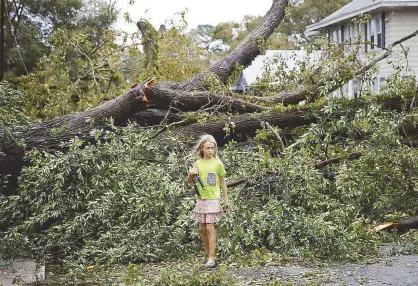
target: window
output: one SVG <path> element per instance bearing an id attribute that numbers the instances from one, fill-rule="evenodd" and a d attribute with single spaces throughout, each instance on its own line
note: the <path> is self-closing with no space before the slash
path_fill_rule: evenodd
<path id="1" fill-rule="evenodd" d="M 372 51 L 374 49 L 375 39 L 375 33 L 376 29 L 375 25 L 376 27 L 375 19 L 371 19 L 369 23 L 370 33 L 370 37 L 371 47 Z"/>
<path id="2" fill-rule="evenodd" d="M 364 25 L 365 42 L 364 47 L 365 45 L 365 52 L 369 51 L 368 50 L 368 46 L 366 42 L 368 41 L 368 25 L 366 22 Z"/>
<path id="3" fill-rule="evenodd" d="M 378 88 L 379 90 L 378 85 L 378 78 L 374 78 L 373 80 L 372 87 L 374 93 L 378 93 Z"/>
<path id="4" fill-rule="evenodd" d="M 350 46 L 351 45 L 353 41 L 353 26 L 351 25 L 350 24 L 347 28 L 347 34 L 349 35 L 347 35 Z"/>
<path id="5" fill-rule="evenodd" d="M 386 28 L 385 24 L 386 20 L 386 16 L 385 12 L 383 12 L 381 18 L 382 16 L 382 26 L 381 24 L 382 28 L 382 47 L 386 47 L 386 39 L 385 41 L 386 34 L 385 36 L 386 32 Z"/>
<path id="6" fill-rule="evenodd" d="M 410 75 L 404 75 L 400 78 L 404 81 L 407 81 L 411 79 L 413 77 Z"/>
<path id="7" fill-rule="evenodd" d="M 359 23 L 354 26 L 356 27 L 353 27 L 353 37 L 355 38 L 356 42 L 357 42 L 361 34 L 361 26 Z"/>
<path id="8" fill-rule="evenodd" d="M 334 29 L 336 30 L 333 30 L 332 34 L 333 34 L 332 38 L 333 42 L 337 42 L 336 43 L 340 42 L 340 30 L 338 29 Z"/>
<path id="9" fill-rule="evenodd" d="M 381 17 L 377 17 L 376 20 L 376 29 L 377 39 L 377 43 L 376 43 L 379 48 L 383 47 L 382 43 L 383 45 L 382 39 L 383 41 L 382 34 L 382 19 Z"/>
<path id="10" fill-rule="evenodd" d="M 354 98 L 357 98 L 358 96 L 359 88 L 359 84 L 357 79 L 353 79 L 353 94 Z"/>
<path id="11" fill-rule="evenodd" d="M 379 85 L 379 94 L 381 93 L 382 89 L 382 87 L 386 84 L 386 80 L 385 77 L 380 77 L 379 82 L 380 80 Z"/>

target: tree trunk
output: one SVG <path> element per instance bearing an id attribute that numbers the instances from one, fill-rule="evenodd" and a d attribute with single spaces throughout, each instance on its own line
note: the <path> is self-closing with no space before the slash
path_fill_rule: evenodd
<path id="1" fill-rule="evenodd" d="M 157 55 L 158 51 L 157 36 L 157 31 L 153 27 L 148 21 L 141 20 L 137 24 L 137 26 L 142 35 L 142 45 L 144 49 L 144 53 L 143 68 L 145 70 L 149 70 L 153 69 Z"/>
<path id="2" fill-rule="evenodd" d="M 90 131 L 95 128 L 105 128 L 109 118 L 113 118 L 115 124 L 122 124 L 134 115 L 139 116 L 139 111 L 146 109 L 146 98 L 144 92 L 144 85 L 139 85 L 127 93 L 85 112 L 63 116 L 50 121 L 33 125 L 17 139 L 24 147 L 14 142 L 9 142 L 5 136 L 3 130 L 0 130 L 0 141 L 4 155 L 0 157 L 0 173 L 3 179 L 8 174 L 12 175 L 6 185 L 6 191 L 1 189 L 1 193 L 7 193 L 16 186 L 17 178 L 23 165 L 24 151 L 36 148 L 49 151 L 62 149 L 59 142 L 65 142 L 77 136 L 87 139 L 91 138 Z M 166 83 L 159 86 L 175 88 L 185 91 L 205 86 L 205 76 L 209 72 L 215 74 L 221 82 L 225 83 L 238 64 L 248 66 L 260 52 L 260 47 L 274 31 L 284 17 L 287 0 L 274 0 L 272 6 L 260 24 L 237 48 L 223 59 L 213 65 L 208 72 L 197 76 L 183 83 Z M 270 108 L 260 106 L 240 100 L 217 95 L 213 95 L 208 98 L 207 94 L 202 93 L 195 98 L 189 93 L 179 98 L 184 99 L 183 109 L 188 110 L 197 110 L 202 103 L 211 106 L 222 104 L 241 112 L 251 112 L 269 110 Z M 146 54 L 146 67 L 151 67 L 155 61 L 157 48 L 152 36 L 157 33 L 152 26 L 144 22 L 139 22 L 138 27 L 142 33 L 144 47 Z M 154 97 L 155 102 L 166 108 L 170 105 L 172 100 L 179 97 L 179 93 L 174 94 L 167 91 L 154 89 L 150 93 L 150 97 Z M 164 93 L 168 95 L 168 100 L 159 97 Z M 181 106 L 181 102 L 177 101 L 173 105 Z M 189 103 L 191 107 L 184 107 Z"/>
<path id="3" fill-rule="evenodd" d="M 203 125 L 196 123 L 182 127 L 176 128 L 168 132 L 161 134 L 157 138 L 160 142 L 164 142 L 164 140 L 171 135 L 177 136 L 185 140 L 188 138 L 196 139 L 201 135 L 207 133 L 213 135 L 218 142 L 222 144 L 230 140 L 231 138 L 226 130 L 229 129 L 232 136 L 253 135 L 257 129 L 261 129 L 261 122 L 265 121 L 282 128 L 288 127 L 289 128 L 305 125 L 316 121 L 316 118 L 308 111 L 289 110 L 291 111 L 273 111 L 265 113 L 248 114 L 244 114 L 232 117 L 229 119 L 224 119 L 208 122 Z"/>
<path id="4" fill-rule="evenodd" d="M 316 117 L 307 110 L 274 111 L 269 107 L 257 105 L 244 100 L 229 96 L 212 94 L 202 91 L 192 93 L 190 90 L 207 90 L 206 76 L 210 74 L 215 75 L 222 83 L 226 83 L 229 76 L 234 72 L 236 65 L 248 66 L 251 62 L 260 52 L 260 46 L 280 23 L 284 15 L 284 10 L 287 6 L 287 0 L 274 0 L 271 8 L 260 24 L 237 48 L 224 58 L 215 64 L 205 73 L 198 75 L 183 83 L 163 83 L 152 89 L 152 81 L 138 85 L 128 92 L 110 101 L 104 103 L 88 111 L 62 116 L 47 122 L 33 124 L 24 132 L 13 139 L 6 136 L 4 130 L 0 130 L 0 174 L 4 179 L 6 175 L 11 174 L 5 189 L 0 190 L 4 194 L 11 194 L 17 185 L 17 178 L 24 163 L 23 159 L 25 151 L 35 149 L 48 151 L 63 150 L 61 142 L 67 142 L 77 136 L 85 140 L 92 140 L 91 130 L 107 128 L 111 117 L 115 125 L 124 125 L 128 119 L 134 118 L 142 125 L 153 125 L 180 121 L 180 116 L 167 112 L 146 110 L 146 106 L 150 103 L 162 109 L 173 109 L 183 111 L 194 111 L 206 108 L 236 112 L 242 114 L 225 119 L 210 121 L 203 125 L 196 123 L 186 126 L 182 126 L 160 134 L 155 138 L 163 143 L 171 133 L 185 139 L 190 137 L 195 138 L 204 133 L 213 134 L 220 144 L 235 136 L 253 135 L 261 126 L 262 121 L 268 122 L 281 128 L 305 125 L 316 121 Z M 295 103 L 305 96 L 306 92 L 316 93 L 312 86 L 293 93 L 282 94 L 283 98 L 276 99 Z M 389 106 L 399 104 L 400 100 L 390 99 L 386 102 Z M 268 111 L 261 113 L 253 112 Z"/>
<path id="5" fill-rule="evenodd" d="M 64 150 L 61 146 L 61 142 L 67 142 L 77 136 L 85 140 L 94 139 L 89 133 L 94 129 L 106 128 L 110 123 L 107 119 L 112 118 L 115 125 L 121 125 L 129 118 L 140 111 L 146 109 L 146 104 L 143 85 L 138 85 L 128 92 L 116 98 L 85 112 L 62 116 L 47 122 L 33 124 L 21 135 L 13 140 L 5 136 L 4 131 L 0 129 L 0 144 L 2 153 L 0 157 L 0 174 L 4 180 L 6 175 L 11 175 L 4 189 L 0 192 L 4 194 L 10 194 L 15 189 L 17 182 L 17 177 L 20 173 L 21 169 L 24 164 L 23 159 L 25 151 L 34 149 L 38 149 L 47 151 Z"/>
<path id="6" fill-rule="evenodd" d="M 258 26 L 229 54 L 211 66 L 209 70 L 181 83 L 167 83 L 161 86 L 172 89 L 179 89 L 183 91 L 200 90 L 207 90 L 209 86 L 205 79 L 209 75 L 215 75 L 221 83 L 225 84 L 229 78 L 239 65 L 246 67 L 260 54 L 263 45 L 269 37 L 280 24 L 285 14 L 285 9 L 288 5 L 288 0 L 274 0 L 272 6 Z"/>
<path id="7" fill-rule="evenodd" d="M 162 109 L 169 109 L 170 106 L 183 111 L 197 111 L 203 107 L 207 108 L 217 106 L 219 111 L 232 111 L 242 113 L 260 112 L 270 110 L 273 108 L 258 105 L 244 101 L 244 100 L 235 98 L 231 96 L 224 96 L 202 91 L 200 92 L 187 92 L 157 87 L 154 87 L 149 89 L 145 90 L 146 95 L 152 105 L 154 105 Z"/>
<path id="8" fill-rule="evenodd" d="M 182 120 L 182 118 L 177 114 L 172 113 L 166 110 L 158 109 L 146 109 L 148 110 L 141 111 L 133 115 L 130 119 L 132 121 L 137 123 L 141 126 L 156 126 L 162 124 L 169 124 L 174 122 L 178 122 Z"/>

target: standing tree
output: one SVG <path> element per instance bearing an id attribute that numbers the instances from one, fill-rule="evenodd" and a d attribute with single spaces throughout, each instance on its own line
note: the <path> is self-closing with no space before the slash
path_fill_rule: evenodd
<path id="1" fill-rule="evenodd" d="M 90 35 L 91 39 L 96 38 L 97 41 L 101 36 L 102 32 L 116 20 L 116 11 L 112 8 L 113 4 L 109 5 L 103 0 L 85 1 L 79 0 L 57 1 L 6 0 L 6 8 L 7 18 L 5 22 L 6 26 L 6 35 L 5 39 L 6 47 L 6 80 L 13 81 L 18 75 L 26 75 L 34 69 L 37 63 L 45 54 L 49 54 L 51 47 L 48 42 L 52 37 L 53 32 L 58 29 L 77 30 Z"/>
<path id="2" fill-rule="evenodd" d="M 321 1 L 309 0 L 293 0 L 290 5 L 286 16 L 284 19 L 282 24 L 279 28 L 279 32 L 289 35 L 300 35 L 304 40 L 304 41 L 308 40 L 304 34 L 307 26 L 318 22 L 331 14 L 347 4 L 351 2 L 351 0 Z"/>

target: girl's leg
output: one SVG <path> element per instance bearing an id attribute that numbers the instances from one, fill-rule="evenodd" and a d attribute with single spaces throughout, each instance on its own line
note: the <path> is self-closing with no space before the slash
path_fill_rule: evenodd
<path id="1" fill-rule="evenodd" d="M 209 248 L 208 251 L 209 261 L 214 261 L 215 259 L 216 238 L 215 229 L 215 224 L 213 223 L 209 224 L 206 224 L 208 241 Z"/>
<path id="2" fill-rule="evenodd" d="M 199 229 L 201 233 L 202 237 L 202 239 L 205 251 L 208 256 L 209 254 L 209 244 L 207 232 L 207 228 L 205 223 L 200 223 L 199 225 Z"/>

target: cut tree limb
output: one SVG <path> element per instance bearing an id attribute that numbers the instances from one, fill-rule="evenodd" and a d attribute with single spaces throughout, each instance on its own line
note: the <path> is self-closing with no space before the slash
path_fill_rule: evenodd
<path id="1" fill-rule="evenodd" d="M 309 94 L 313 94 L 318 92 L 318 88 L 323 85 L 316 83 L 318 84 L 309 85 L 297 91 L 285 91 L 273 96 L 267 96 L 263 97 L 259 96 L 246 96 L 247 100 L 255 101 L 272 104 L 281 104 L 285 105 L 296 104 L 306 99 Z M 239 97 L 242 98 L 242 96 Z"/>
<path id="2" fill-rule="evenodd" d="M 83 112 L 62 116 L 46 122 L 34 124 L 24 134 L 22 138 L 27 150 L 28 149 L 36 148 L 46 150 L 57 150 L 60 142 L 65 142 L 77 136 L 85 138 L 89 136 L 91 129 L 104 128 L 110 123 L 108 119 L 112 118 L 115 125 L 119 125 L 123 123 L 128 119 L 138 112 L 146 109 L 146 98 L 144 94 L 144 90 L 143 85 L 138 85 L 126 93 L 112 100 L 106 102 L 90 110 Z"/>

